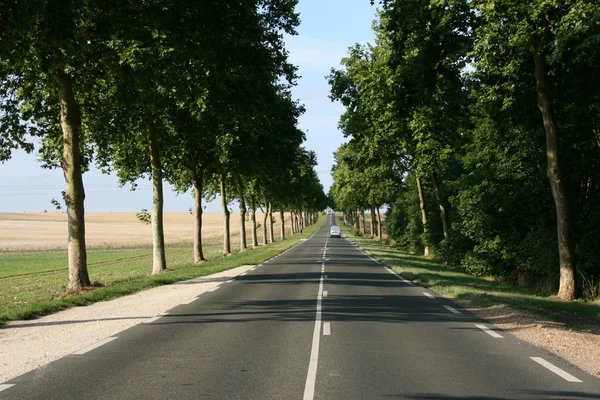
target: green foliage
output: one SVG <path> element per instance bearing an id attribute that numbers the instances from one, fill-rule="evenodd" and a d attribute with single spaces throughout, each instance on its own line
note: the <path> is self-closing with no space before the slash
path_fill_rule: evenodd
<path id="1" fill-rule="evenodd" d="M 147 212 L 149 211 L 146 209 L 142 209 L 140 212 L 136 213 L 136 218 L 141 222 L 146 225 L 152 224 L 151 223 L 151 214 Z"/>
<path id="2" fill-rule="evenodd" d="M 547 176 L 546 135 L 537 102 L 532 51 L 545 55 L 559 134 L 560 162 L 571 208 L 578 267 L 582 274 L 578 284 L 581 291 L 589 292 L 600 275 L 600 209 L 595 205 L 600 204 L 600 98 L 595 83 L 600 81 L 600 9 L 589 2 L 567 1 L 560 4 L 546 1 L 487 0 L 465 1 L 381 0 L 382 9 L 375 25 L 376 45 L 354 45 L 342 61 L 342 70 L 333 70 L 329 78 L 332 100 L 340 101 L 346 110 L 339 122 L 341 130 L 352 139 L 337 150 L 331 194 L 337 209 L 351 211 L 371 206 L 373 192 L 379 192 L 388 209 L 384 229 L 400 248 L 418 254 L 426 247 L 447 265 L 479 276 L 492 276 L 508 282 L 551 282 L 543 285 L 555 291 L 559 277 L 555 207 Z M 423 225 L 415 176 L 421 177 L 426 224 Z M 443 228 L 442 207 L 449 223 Z"/>

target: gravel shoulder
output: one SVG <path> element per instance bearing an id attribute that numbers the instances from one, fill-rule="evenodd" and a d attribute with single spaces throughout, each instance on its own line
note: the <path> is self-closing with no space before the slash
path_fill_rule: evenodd
<path id="1" fill-rule="evenodd" d="M 205 277 L 170 285 L 162 286 L 118 299 L 70 309 L 34 320 L 12 322 L 0 327 L 0 384 L 70 354 L 151 318 L 216 287 L 221 283 L 247 271 L 254 266 L 242 266 Z M 600 378 L 600 327 L 592 327 L 587 331 L 574 330 L 563 324 L 547 320 L 537 315 L 503 306 L 485 307 L 474 307 L 469 301 L 452 300 L 470 312 L 487 320 L 495 326 L 512 334 L 521 340 L 531 343 L 555 354 L 572 364 Z"/>

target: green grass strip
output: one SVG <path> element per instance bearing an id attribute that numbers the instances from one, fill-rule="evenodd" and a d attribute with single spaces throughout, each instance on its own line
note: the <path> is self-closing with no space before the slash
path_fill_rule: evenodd
<path id="1" fill-rule="evenodd" d="M 321 215 L 316 224 L 305 229 L 302 234 L 297 234 L 256 249 L 236 253 L 228 257 L 222 257 L 220 246 L 204 247 L 205 256 L 209 261 L 199 264 L 189 262 L 193 257 L 192 248 L 175 248 L 167 249 L 167 259 L 168 271 L 159 275 L 151 276 L 152 264 L 152 249 L 100 250 L 88 252 L 88 270 L 94 289 L 85 291 L 79 294 L 69 294 L 66 288 L 68 272 L 66 252 L 44 252 L 27 254 L 3 255 L 0 259 L 0 326 L 8 321 L 31 319 L 76 306 L 83 306 L 120 297 L 159 286 L 200 277 L 228 270 L 243 265 L 256 265 L 284 251 L 310 236 L 323 224 L 325 217 Z"/>

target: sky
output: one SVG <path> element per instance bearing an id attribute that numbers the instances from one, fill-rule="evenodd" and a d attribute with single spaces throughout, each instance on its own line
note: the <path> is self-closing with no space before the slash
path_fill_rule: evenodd
<path id="1" fill-rule="evenodd" d="M 297 66 L 301 77 L 293 91 L 294 97 L 304 104 L 306 111 L 299 121 L 299 128 L 306 133 L 305 147 L 316 152 L 318 164 L 316 169 L 326 193 L 333 182 L 330 173 L 333 162 L 333 153 L 345 139 L 336 126 L 344 108 L 338 103 L 332 103 L 328 97 L 329 87 L 325 78 L 333 67 L 338 68 L 342 57 L 346 55 L 348 47 L 356 43 L 372 42 L 375 38 L 371 28 L 375 15 L 375 7 L 370 5 L 370 0 L 300 0 L 297 8 L 301 20 L 297 36 L 286 37 L 286 44 L 291 62 Z M 59 199 L 65 186 L 62 169 L 52 170 L 42 169 L 34 154 L 29 155 L 21 151 L 15 151 L 11 160 L 0 165 L 0 212 L 29 212 L 56 211 L 50 200 Z M 129 212 L 152 208 L 152 191 L 150 181 L 139 181 L 137 191 L 130 191 L 128 187 L 119 188 L 116 176 L 104 175 L 97 169 L 93 168 L 83 175 L 86 192 L 85 209 L 89 212 Z M 165 182 L 165 195 L 164 210 L 168 212 L 186 212 L 193 206 L 191 193 L 175 194 Z M 205 205 L 207 212 L 220 211 L 220 203 L 217 199 Z"/>

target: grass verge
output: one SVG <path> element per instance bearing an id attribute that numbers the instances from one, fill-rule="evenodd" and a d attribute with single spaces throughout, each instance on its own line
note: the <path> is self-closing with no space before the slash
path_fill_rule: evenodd
<path id="1" fill-rule="evenodd" d="M 417 284 L 435 291 L 441 294 L 463 300 L 468 300 L 475 305 L 485 307 L 497 305 L 505 305 L 534 313 L 555 321 L 565 323 L 576 328 L 600 324 L 600 305 L 581 301 L 566 302 L 558 300 L 552 297 L 545 297 L 534 294 L 525 288 L 494 280 L 490 278 L 473 276 L 442 265 L 435 261 L 408 253 L 370 238 L 354 236 L 352 227 L 340 223 L 345 237 L 358 246 L 365 252 L 403 276 Z"/>
<path id="2" fill-rule="evenodd" d="M 159 286 L 213 274 L 243 265 L 258 264 L 286 250 L 314 233 L 324 223 L 324 216 L 320 216 L 316 224 L 305 229 L 302 234 L 297 234 L 256 249 L 236 253 L 228 257 L 223 257 L 220 252 L 221 246 L 204 247 L 207 262 L 200 264 L 194 264 L 190 262 L 193 253 L 191 248 L 167 248 L 167 260 L 168 270 L 162 274 L 151 277 L 152 263 L 152 249 L 116 250 L 98 250 L 88 252 L 88 270 L 93 287 L 78 294 L 69 294 L 66 289 L 68 271 L 66 267 L 67 255 L 63 252 L 44 252 L 19 255 L 3 255 L 0 259 L 0 325 L 12 320 L 26 320 L 49 314 L 75 306 L 83 306 L 97 302 L 109 300 Z"/>

